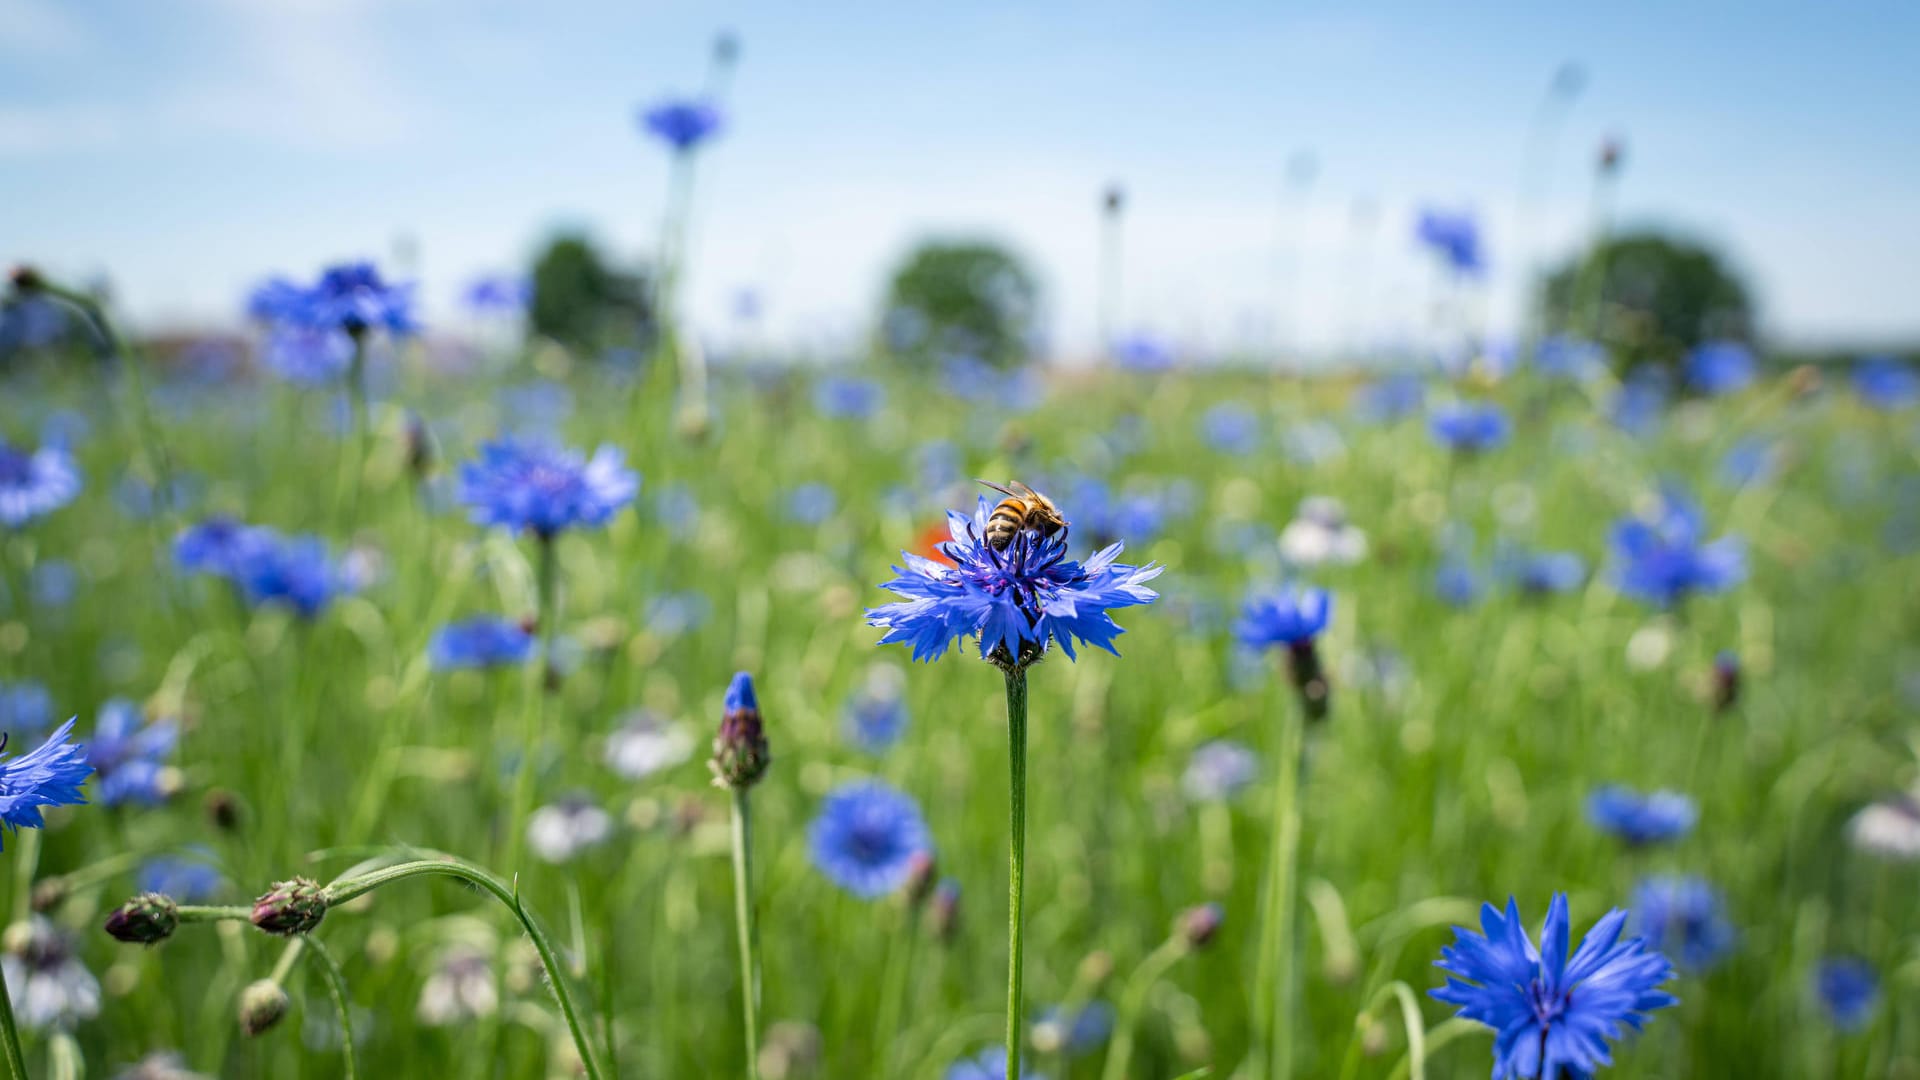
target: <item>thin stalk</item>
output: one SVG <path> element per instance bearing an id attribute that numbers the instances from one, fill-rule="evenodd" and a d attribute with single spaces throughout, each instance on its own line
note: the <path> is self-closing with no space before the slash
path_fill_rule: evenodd
<path id="1" fill-rule="evenodd" d="M 913 966 L 914 954 L 919 937 L 918 928 L 921 903 L 910 899 L 902 917 L 896 920 L 888 945 L 882 997 L 878 1021 L 874 1029 L 875 1037 L 880 1043 L 873 1052 L 871 1060 L 880 1067 L 883 1075 L 893 1075 L 892 1062 L 901 1040 L 901 1017 L 907 995 L 907 977 Z"/>
<path id="2" fill-rule="evenodd" d="M 521 902 L 516 892 L 488 871 L 459 860 L 437 859 L 408 862 L 330 884 L 325 890 L 329 906 L 342 904 L 382 886 L 410 878 L 428 875 L 442 875 L 468 882 L 490 893 L 517 917 L 535 947 L 558 1005 L 565 1019 L 589 1080 L 599 1080 L 603 1075 L 564 970 L 545 932 Z"/>
<path id="3" fill-rule="evenodd" d="M 1260 1074 L 1268 1080 L 1284 1080 L 1292 1074 L 1292 1016 L 1294 885 L 1300 829 L 1299 794 L 1302 772 L 1303 726 L 1298 710 L 1289 709 L 1283 714 L 1272 815 L 1272 836 L 1257 964 L 1255 1022 L 1259 1026 Z"/>
<path id="4" fill-rule="evenodd" d="M 746 1056 L 745 1074 L 750 1080 L 757 1080 L 759 987 L 758 937 L 753 894 L 751 854 L 751 823 L 748 787 L 740 786 L 731 789 L 731 817 L 732 861 L 735 884 L 735 916 L 741 964 L 742 1005 Z"/>
<path id="5" fill-rule="evenodd" d="M 341 1031 L 344 1060 L 344 1075 L 347 1080 L 355 1080 L 357 1074 L 356 1070 L 354 1040 L 349 1003 L 346 993 L 344 979 L 338 964 L 318 940 L 309 939 L 310 955 L 321 972 L 333 1004 Z"/>
<path id="6" fill-rule="evenodd" d="M 15 1080 L 29 1080 L 9 994 L 5 986 L 5 980 L 0 978 L 0 1039 L 4 1044 L 11 1077 Z"/>
<path id="7" fill-rule="evenodd" d="M 32 913 L 32 894 L 41 845 L 41 836 L 38 829 L 29 828 L 20 831 L 15 867 L 13 921 L 17 923 L 28 921 Z"/>
<path id="8" fill-rule="evenodd" d="M 173 504 L 174 492 L 171 461 L 160 438 L 147 395 L 140 360 L 98 299 L 87 293 L 44 281 L 41 286 L 46 292 L 78 308 L 90 319 L 105 338 L 115 357 L 123 362 L 130 382 L 130 395 L 134 400 L 134 415 L 138 434 L 153 467 L 160 515 L 170 517 L 177 508 Z"/>
<path id="9" fill-rule="evenodd" d="M 348 517 L 349 530 L 357 526 L 366 470 L 372 443 L 371 421 L 367 380 L 367 330 L 352 333 L 353 353 L 348 375 L 354 451 L 350 468 L 351 494 Z"/>
<path id="10" fill-rule="evenodd" d="M 521 743 L 521 759 L 512 790 L 506 865 L 513 869 L 518 867 L 533 795 L 533 781 L 546 697 L 545 684 L 550 675 L 555 627 L 558 621 L 556 606 L 557 560 L 554 539 L 542 535 L 538 539 L 536 620 L 539 631 L 538 654 L 523 697 L 523 727 Z"/>
<path id="11" fill-rule="evenodd" d="M 1006 1061 L 1005 1076 L 1012 1080 L 1021 1076 L 1024 921 L 1024 885 L 1026 817 L 1027 682 L 1025 666 L 1012 664 L 1005 672 L 1009 738 L 1010 782 L 1009 907 L 1009 965 L 1005 1039 Z"/>
<path id="12" fill-rule="evenodd" d="M 1177 932 L 1144 959 L 1129 977 L 1123 990 L 1115 1023 L 1113 1041 L 1102 1072 L 1103 1080 L 1125 1080 L 1134 1045 L 1134 1031 L 1153 985 L 1176 963 L 1191 951 L 1191 943 L 1181 934 Z M 1070 1026 L 1077 1017 L 1070 1015 L 1065 1020 Z"/>

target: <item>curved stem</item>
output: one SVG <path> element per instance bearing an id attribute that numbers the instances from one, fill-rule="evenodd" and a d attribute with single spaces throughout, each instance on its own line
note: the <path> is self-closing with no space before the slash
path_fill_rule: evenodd
<path id="1" fill-rule="evenodd" d="M 735 880 L 735 914 L 741 965 L 742 1006 L 746 1055 L 745 1073 L 749 1080 L 757 1080 L 758 1072 L 759 985 L 758 940 L 753 891 L 751 853 L 751 823 L 748 787 L 735 787 L 731 789 L 732 800 L 731 831 L 733 872 Z"/>
<path id="2" fill-rule="evenodd" d="M 1006 1058 L 1005 1076 L 1010 1080 L 1021 1078 L 1024 920 L 1024 887 L 1026 803 L 1027 684 L 1025 666 L 1014 666 L 1005 671 L 1009 738 L 1010 782 L 1009 907 L 1009 966 L 1005 1040 Z"/>
<path id="3" fill-rule="evenodd" d="M 0 1042 L 4 1042 L 5 1051 L 13 1080 L 29 1080 L 9 994 L 6 988 L 4 979 L 0 979 Z"/>
<path id="4" fill-rule="evenodd" d="M 1259 1025 L 1261 1054 L 1258 1074 L 1268 1080 L 1285 1080 L 1291 1073 L 1292 964 L 1294 888 L 1300 826 L 1299 796 L 1302 774 L 1302 720 L 1291 708 L 1282 717 L 1271 826 L 1272 836 L 1257 964 L 1255 1024 Z"/>
<path id="5" fill-rule="evenodd" d="M 1185 937 L 1176 933 L 1149 955 L 1130 976 L 1124 989 L 1115 1022 L 1113 1043 L 1102 1072 L 1103 1080 L 1125 1080 L 1133 1049 L 1134 1031 L 1152 987 L 1169 969 L 1189 952 L 1191 947 Z M 1067 1015 L 1066 1022 L 1071 1025 L 1077 1020 L 1077 1016 Z"/>
<path id="6" fill-rule="evenodd" d="M 345 1066 L 344 1073 L 346 1080 L 356 1080 L 356 1070 L 354 1040 L 350 1010 L 343 976 L 337 963 L 319 940 L 309 939 L 308 944 L 311 955 L 321 972 L 334 1006 L 341 1031 Z"/>
<path id="7" fill-rule="evenodd" d="M 406 863 L 371 872 L 359 877 L 334 882 L 325 889 L 329 906 L 341 904 L 387 884 L 424 875 L 442 875 L 465 881 L 486 890 L 516 915 L 535 947 L 582 1061 L 588 1080 L 601 1080 L 602 1074 L 564 971 L 545 932 L 521 903 L 516 893 L 491 873 L 467 863 L 455 860 L 426 860 Z"/>

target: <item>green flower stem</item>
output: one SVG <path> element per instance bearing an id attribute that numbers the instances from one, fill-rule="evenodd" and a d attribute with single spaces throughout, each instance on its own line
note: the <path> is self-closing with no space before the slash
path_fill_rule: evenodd
<path id="1" fill-rule="evenodd" d="M 294 965 L 298 961 L 308 941 L 307 935 L 296 935 L 289 939 L 285 948 L 269 976 L 269 980 L 275 984 L 284 987 Z"/>
<path id="2" fill-rule="evenodd" d="M 907 979 L 914 966 L 914 955 L 919 938 L 919 916 L 923 906 L 920 901 L 910 899 L 904 909 L 895 909 L 896 917 L 888 943 L 879 1019 L 874 1029 L 875 1038 L 879 1043 L 870 1059 L 880 1068 L 881 1075 L 895 1075 L 892 1065 L 903 1036 L 901 1017 L 908 996 Z"/>
<path id="3" fill-rule="evenodd" d="M 244 906 L 217 906 L 177 905 L 174 910 L 176 918 L 180 924 L 232 921 L 250 922 L 252 917 L 252 909 Z"/>
<path id="4" fill-rule="evenodd" d="M 523 698 L 523 724 L 520 767 L 516 772 L 510 805 L 509 834 L 506 839 L 506 867 L 518 868 L 527 824 L 532 807 L 534 774 L 537 764 L 537 748 L 545 712 L 546 684 L 551 666 L 557 611 L 557 558 L 554 540 L 550 537 L 538 537 L 536 611 L 539 641 L 535 665 L 527 677 L 528 681 Z"/>
<path id="5" fill-rule="evenodd" d="M 29 828 L 18 831 L 19 840 L 16 854 L 14 890 L 13 922 L 26 922 L 32 914 L 32 896 L 41 844 L 41 835 L 39 829 Z"/>
<path id="6" fill-rule="evenodd" d="M 600 1080 L 603 1075 L 566 975 L 544 930 L 521 902 L 516 892 L 491 873 L 463 861 L 450 859 L 436 859 L 408 862 L 330 884 L 325 891 L 329 906 L 337 906 L 385 885 L 419 876 L 436 875 L 451 877 L 479 887 L 501 902 L 517 917 L 536 949 L 559 1007 L 567 1024 L 588 1080 Z"/>
<path id="7" fill-rule="evenodd" d="M 171 461 L 160 438 L 147 395 L 140 360 L 98 300 L 92 295 L 43 280 L 41 287 L 45 292 L 81 310 L 102 333 L 114 355 L 124 364 L 129 380 L 136 426 L 152 466 L 159 498 L 160 516 L 171 516 L 177 508 L 172 505 L 173 491 Z"/>
<path id="8" fill-rule="evenodd" d="M 354 1041 L 350 1010 L 343 976 L 337 963 L 318 939 L 309 939 L 310 955 L 326 983 L 341 1031 L 344 1060 L 343 1074 L 347 1080 L 357 1080 Z"/>
<path id="9" fill-rule="evenodd" d="M 1113 1041 L 1102 1074 L 1104 1080 L 1125 1080 L 1134 1044 L 1134 1031 L 1153 985 L 1177 962 L 1191 952 L 1192 946 L 1183 934 L 1177 932 L 1146 957 L 1130 976 L 1122 992 L 1115 1023 Z M 1078 1017 L 1066 1013 L 1065 1022 L 1071 1026 Z"/>
<path id="10" fill-rule="evenodd" d="M 5 980 L 0 978 L 0 1039 L 4 1044 L 11 1077 L 15 1080 L 29 1080 L 9 994 L 5 986 Z"/>
<path id="11" fill-rule="evenodd" d="M 1300 829 L 1299 793 L 1303 776 L 1303 720 L 1298 710 L 1289 707 L 1282 717 L 1271 826 L 1272 835 L 1257 962 L 1255 1015 L 1261 1066 L 1255 1073 L 1267 1080 L 1286 1080 L 1292 1073 L 1292 1007 L 1295 881 Z"/>
<path id="12" fill-rule="evenodd" d="M 1027 679 L 1025 666 L 1013 665 L 1005 671 L 1009 736 L 1010 783 L 1009 908 L 1009 964 L 1005 1043 L 1006 1055 L 1005 1076 L 1012 1080 L 1021 1076 L 1023 1004 L 1024 889 L 1026 810 Z"/>
<path id="13" fill-rule="evenodd" d="M 751 854 L 751 824 L 748 787 L 733 787 L 731 791 L 731 818 L 732 862 L 735 881 L 735 916 L 741 960 L 742 1003 L 746 1057 L 745 1073 L 749 1080 L 756 1080 L 758 1073 L 759 984 L 758 939 L 753 892 Z"/>

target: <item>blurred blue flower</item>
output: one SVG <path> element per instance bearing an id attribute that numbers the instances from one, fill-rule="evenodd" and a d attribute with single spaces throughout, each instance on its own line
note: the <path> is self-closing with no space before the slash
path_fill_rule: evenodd
<path id="1" fill-rule="evenodd" d="M 1273 591 L 1253 594 L 1244 603 L 1241 616 L 1234 628 L 1235 637 L 1242 646 L 1254 650 L 1283 645 L 1291 647 L 1311 642 L 1328 627 L 1332 610 L 1331 596 L 1324 589 L 1298 586 L 1288 582 Z"/>
<path id="2" fill-rule="evenodd" d="M 62 305 L 43 295 L 0 299 L 0 359 L 9 356 L 16 351 L 45 348 L 60 340 L 69 329 L 69 315 Z"/>
<path id="3" fill-rule="evenodd" d="M 1477 276 L 1485 270 L 1485 264 L 1478 221 L 1471 213 L 1428 208 L 1422 210 L 1416 222 L 1415 236 L 1419 243 L 1433 251 L 1448 268 L 1460 275 Z"/>
<path id="4" fill-rule="evenodd" d="M 548 379 L 540 378 L 503 386 L 495 393 L 498 406 L 513 431 L 536 438 L 557 431 L 575 410 L 574 394 L 566 386 Z"/>
<path id="5" fill-rule="evenodd" d="M 115 505 L 127 516 L 139 519 L 151 518 L 165 509 L 183 510 L 199 497 L 202 485 L 198 477 L 188 472 L 177 471 L 172 474 L 171 483 L 164 488 L 151 482 L 130 467 L 118 479 L 113 494 Z"/>
<path id="6" fill-rule="evenodd" d="M 936 491 L 962 479 L 961 456 L 957 447 L 951 441 L 937 440 L 921 444 L 916 451 L 916 473 L 923 488 Z"/>
<path id="7" fill-rule="evenodd" d="M 1462 555 L 1454 554 L 1445 557 L 1435 571 L 1433 581 L 1433 591 L 1444 603 L 1457 608 L 1465 608 L 1471 606 L 1479 600 L 1483 591 L 1482 576 L 1470 559 Z"/>
<path id="8" fill-rule="evenodd" d="M 1714 967 L 1733 947 L 1737 934 L 1724 915 L 1722 901 L 1718 891 L 1701 878 L 1662 876 L 1645 879 L 1635 888 L 1633 903 L 1635 925 L 1650 949 L 1673 956 L 1681 968 L 1698 973 Z"/>
<path id="9" fill-rule="evenodd" d="M 213 897 L 220 892 L 225 883 L 223 875 L 211 861 L 211 853 L 203 851 L 193 856 L 162 855 L 151 858 L 142 863 L 136 876 L 138 891 L 159 893 L 184 903 L 197 903 Z"/>
<path id="10" fill-rule="evenodd" d="M 1539 345 L 1534 360 L 1542 374 L 1552 377 L 1584 382 L 1606 371 L 1608 358 L 1606 350 L 1594 342 L 1566 335 L 1556 335 L 1545 338 Z"/>
<path id="11" fill-rule="evenodd" d="M 1892 357 L 1879 356 L 1862 359 L 1853 370 L 1853 386 L 1862 401 L 1873 407 L 1885 410 L 1901 409 L 1920 401 L 1920 375 L 1910 366 Z"/>
<path id="12" fill-rule="evenodd" d="M 255 529 L 248 540 L 239 546 L 231 575 L 251 605 L 284 605 L 301 617 L 310 619 L 321 613 L 339 594 L 352 591 L 355 583 L 332 556 L 325 541 L 312 535 L 283 536 L 268 529 Z"/>
<path id="13" fill-rule="evenodd" d="M 890 667 L 876 667 L 869 674 L 864 683 L 848 700 L 845 706 L 845 727 L 848 737 L 855 745 L 871 753 L 879 753 L 892 746 L 903 734 L 909 720 L 904 697 L 904 681 L 897 669 Z"/>
<path id="14" fill-rule="evenodd" d="M 470 281 L 462 295 L 463 302 L 468 309 L 480 314 L 494 314 L 517 315 L 526 309 L 532 298 L 533 284 L 526 277 L 512 274 L 492 274 L 477 277 Z"/>
<path id="15" fill-rule="evenodd" d="M 973 356 L 958 354 L 946 357 L 942 364 L 942 387 L 948 393 L 963 400 L 990 403 L 1007 410 L 1026 411 L 1040 403 L 1042 389 L 1033 372 L 1026 368 L 1002 371 Z"/>
<path id="16" fill-rule="evenodd" d="M 894 567 L 898 577 L 880 586 L 908 599 L 867 610 L 870 625 L 888 629 L 880 643 L 910 643 L 915 660 L 937 660 L 958 637 L 977 637 L 981 656 L 988 659 L 1003 649 L 1007 660 L 1019 661 L 1025 652 L 1058 646 L 1073 660 L 1077 641 L 1113 652 L 1112 640 L 1123 631 L 1107 614 L 1108 610 L 1150 603 L 1159 596 L 1145 584 L 1160 575 L 1163 568 L 1116 563 L 1124 545 L 1114 542 L 1083 563 L 1067 559 L 1068 529 L 1044 539 L 1030 530 L 1018 534 L 1005 550 L 995 550 L 983 539 L 993 503 L 982 496 L 971 519 L 956 511 L 948 512 L 950 539 L 937 547 L 951 565 L 904 552 L 905 568 Z"/>
<path id="17" fill-rule="evenodd" d="M 268 324 L 280 324 L 297 320 L 305 297 L 305 291 L 288 277 L 276 275 L 262 281 L 249 292 L 245 304 L 246 315 L 252 320 Z"/>
<path id="18" fill-rule="evenodd" d="M 815 388 L 814 401 L 816 409 L 822 416 L 832 419 L 865 419 L 881 408 L 885 400 L 884 388 L 874 380 L 836 376 L 821 379 Z"/>
<path id="19" fill-rule="evenodd" d="M 711 611 L 711 604 L 704 594 L 690 591 L 664 593 L 649 600 L 645 610 L 645 626 L 651 632 L 666 637 L 674 637 L 697 628 L 705 623 Z"/>
<path id="20" fill-rule="evenodd" d="M 29 450 L 15 447 L 0 438 L 0 526 L 18 528 L 72 502 L 82 488 L 82 478 L 74 458 L 65 450 L 50 446 Z"/>
<path id="21" fill-rule="evenodd" d="M 1751 436 L 1742 439 L 1729 449 L 1721 459 L 1719 473 L 1721 481 L 1730 487 L 1740 488 L 1768 483 L 1778 474 L 1781 458 L 1780 448 L 1771 440 L 1762 436 Z"/>
<path id="22" fill-rule="evenodd" d="M 688 152 L 720 132 L 724 122 L 723 115 L 717 106 L 707 101 L 695 99 L 667 99 L 641 112 L 641 124 L 647 132 L 661 139 L 677 152 Z"/>
<path id="23" fill-rule="evenodd" d="M 1098 547 L 1123 537 L 1131 538 L 1135 543 L 1144 543 L 1154 538 L 1163 528 L 1165 512 L 1162 502 L 1150 495 L 1135 492 L 1116 498 L 1106 484 L 1093 478 L 1085 478 L 1071 487 L 1070 501 L 1075 510 L 1074 525 Z"/>
<path id="24" fill-rule="evenodd" d="M 915 854 L 932 853 L 931 837 L 914 799 L 876 780 L 845 785 L 830 793 L 808 831 L 809 850 L 814 865 L 838 886 L 863 899 L 873 899 L 895 891 L 907 881 Z"/>
<path id="25" fill-rule="evenodd" d="M 91 436 L 92 425 L 86 415 L 76 410 L 61 408 L 49 413 L 40 425 L 40 437 L 42 444 L 70 452 Z"/>
<path id="26" fill-rule="evenodd" d="M 432 667 L 437 670 L 483 668 L 521 664 L 532 655 L 534 636 L 519 622 L 495 616 L 480 616 L 444 626 L 435 632 L 429 644 L 428 655 Z"/>
<path id="27" fill-rule="evenodd" d="M 79 805 L 87 802 L 79 787 L 94 770 L 87 760 L 87 747 L 69 741 L 75 721 L 70 719 L 55 730 L 41 746 L 16 758 L 0 760 L 0 823 L 12 829 L 41 827 L 43 823 L 40 808 L 44 806 Z M 0 749 L 5 746 L 6 739 L 0 736 Z"/>
<path id="28" fill-rule="evenodd" d="M 1222 403 L 1207 410 L 1201 421 L 1202 435 L 1208 445 L 1219 452 L 1243 457 L 1257 448 L 1259 443 L 1259 421 L 1255 413 L 1246 406 L 1235 403 Z"/>
<path id="29" fill-rule="evenodd" d="M 1375 422 L 1386 423 L 1398 420 L 1417 412 L 1425 404 L 1426 388 L 1425 380 L 1414 374 L 1404 372 L 1387 376 L 1373 382 L 1360 391 L 1356 403 L 1357 410 L 1362 418 Z"/>
<path id="30" fill-rule="evenodd" d="M 1083 1003 L 1070 1017 L 1061 1005 L 1052 1006 L 1043 1011 L 1033 1024 L 1030 1038 L 1035 1050 L 1042 1054 L 1063 1054 L 1070 1058 L 1081 1057 L 1105 1045 L 1112 1033 L 1115 1016 L 1111 1006 L 1101 1000 Z"/>
<path id="31" fill-rule="evenodd" d="M 1750 385 L 1757 376 L 1757 362 L 1751 349 L 1742 343 L 1733 341 L 1709 341 L 1696 346 L 1685 357 L 1683 363 L 1683 378 L 1688 389 L 1703 395 L 1718 395 L 1736 392 Z"/>
<path id="32" fill-rule="evenodd" d="M 1222 802 L 1230 800 L 1259 776 L 1259 758 L 1243 744 L 1229 740 L 1212 740 L 1195 749 L 1182 776 L 1182 790 L 1194 802 Z"/>
<path id="33" fill-rule="evenodd" d="M 1718 592 L 1740 582 L 1745 576 L 1745 553 L 1738 538 L 1729 536 L 1710 542 L 1703 541 L 1704 523 L 1699 510 L 1675 487 L 1664 489 L 1658 515 L 1649 521 L 1634 517 L 1615 524 L 1610 541 L 1616 558 L 1614 581 L 1623 593 L 1659 606 L 1671 606 L 1695 592 Z"/>
<path id="34" fill-rule="evenodd" d="M 624 466 L 621 452 L 609 446 L 600 446 L 591 459 L 550 442 L 507 438 L 481 444 L 479 459 L 462 464 L 460 497 L 476 524 L 502 526 L 515 531 L 526 530 L 545 540 L 572 526 L 601 526 L 636 496 L 640 478 Z"/>
<path id="35" fill-rule="evenodd" d="M 15 733 L 34 733 L 45 729 L 53 720 L 53 704 L 51 695 L 44 685 L 30 680 L 11 683 L 0 683 L 0 735 Z"/>
<path id="36" fill-rule="evenodd" d="M 830 486 L 820 483 L 805 483 L 791 490 L 786 497 L 786 514 L 792 520 L 802 525 L 817 526 L 833 519 L 838 507 L 838 498 Z"/>
<path id="37" fill-rule="evenodd" d="M 257 529 L 229 517 L 216 515 L 184 529 L 176 536 L 173 547 L 173 558 L 177 568 L 186 573 L 208 573 L 226 577 L 235 577 L 251 546 L 272 541 L 270 531 Z"/>
<path id="38" fill-rule="evenodd" d="M 1177 353 L 1171 343 L 1141 331 L 1121 338 L 1112 344 L 1111 353 L 1116 364 L 1122 369 L 1139 372 L 1160 372 L 1172 368 L 1177 362 Z"/>
<path id="39" fill-rule="evenodd" d="M 1535 597 L 1575 591 L 1584 583 L 1586 578 L 1586 563 L 1578 554 L 1570 552 L 1511 550 L 1502 555 L 1501 562 L 1505 575 L 1521 593 Z"/>
<path id="40" fill-rule="evenodd" d="M 1625 786 L 1607 785 L 1596 790 L 1588 797 L 1587 817 L 1595 827 L 1630 844 L 1644 845 L 1678 838 L 1688 833 L 1698 819 L 1694 801 L 1678 792 L 1662 791 L 1643 794 Z"/>
<path id="41" fill-rule="evenodd" d="M 174 721 L 163 718 L 148 724 L 139 704 L 117 697 L 101 706 L 91 742 L 86 745 L 87 762 L 99 777 L 98 793 L 101 804 L 110 806 L 122 804 L 155 805 L 165 800 L 168 793 L 163 786 L 163 771 L 176 746 L 178 731 Z"/>
<path id="42" fill-rule="evenodd" d="M 31 600 L 37 606 L 44 609 L 58 609 L 67 607 L 73 600 L 78 590 L 80 579 L 78 571 L 70 561 L 50 558 L 36 562 L 31 572 L 29 583 Z"/>
<path id="43" fill-rule="evenodd" d="M 1631 434 L 1646 435 L 1653 432 L 1663 417 L 1669 399 L 1669 384 L 1664 374 L 1657 369 L 1644 365 L 1633 370 L 1624 381 L 1612 400 L 1609 412 L 1610 419 L 1618 427 Z"/>
<path id="44" fill-rule="evenodd" d="M 1509 434 L 1509 422 L 1505 413 L 1498 406 L 1488 403 L 1457 403 L 1436 407 L 1430 416 L 1429 429 L 1434 439 L 1455 452 L 1482 452 L 1497 448 L 1507 441 Z"/>
<path id="45" fill-rule="evenodd" d="M 1563 1075 L 1585 1077 L 1611 1062 L 1607 1041 L 1621 1037 L 1623 1026 L 1640 1031 L 1652 1011 L 1676 1004 L 1678 999 L 1657 988 L 1673 974 L 1669 960 L 1637 938 L 1620 943 L 1619 935 L 1629 913 L 1616 908 L 1593 925 L 1569 960 L 1570 922 L 1565 894 L 1554 894 L 1536 950 L 1511 897 L 1504 915 L 1490 903 L 1482 906 L 1482 934 L 1456 927 L 1456 943 L 1443 949 L 1437 966 L 1448 972 L 1447 986 L 1431 991 L 1433 998 L 1458 1006 L 1458 1015 L 1493 1028 L 1493 1078 L 1557 1078 Z"/>
<path id="46" fill-rule="evenodd" d="M 655 520 L 664 526 L 671 535 L 682 540 L 691 538 L 699 525 L 700 505 L 691 487 L 681 483 L 673 483 L 661 487 L 653 497 L 653 512 Z"/>
<path id="47" fill-rule="evenodd" d="M 303 386 L 319 386 L 339 382 L 351 367 L 355 349 L 352 339 L 346 332 L 336 327 L 307 325 L 302 323 L 277 324 L 268 337 L 262 360 L 269 370 L 286 381 Z"/>
<path id="48" fill-rule="evenodd" d="M 1007 1065 L 1004 1048 L 993 1046 L 984 1049 L 973 1055 L 959 1060 L 950 1065 L 944 1075 L 944 1080 L 1009 1080 L 1006 1076 Z M 1021 1068 L 1022 1076 L 1017 1080 L 1047 1080 L 1046 1076 L 1028 1070 L 1023 1063 Z"/>
<path id="49" fill-rule="evenodd" d="M 283 321 L 314 327 L 335 328 L 352 334 L 370 330 L 384 330 L 395 335 L 405 335 L 416 331 L 414 290 L 412 284 L 395 284 L 384 281 L 375 265 L 367 260 L 336 264 L 325 269 L 315 285 L 306 291 Z"/>
<path id="50" fill-rule="evenodd" d="M 1860 1031 L 1871 1021 L 1879 1003 L 1879 978 L 1872 965 L 1860 958 L 1848 956 L 1834 956 L 1822 960 L 1815 973 L 1814 984 L 1817 997 L 1834 1025 L 1844 1031 Z"/>

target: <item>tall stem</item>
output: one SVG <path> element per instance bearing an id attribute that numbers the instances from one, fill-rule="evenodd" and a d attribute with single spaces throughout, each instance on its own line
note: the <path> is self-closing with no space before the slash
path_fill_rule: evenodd
<path id="1" fill-rule="evenodd" d="M 1259 1074 L 1267 1080 L 1285 1080 L 1292 1072 L 1292 1018 L 1294 890 L 1300 827 L 1299 796 L 1302 774 L 1303 724 L 1297 709 L 1287 709 L 1282 718 L 1271 828 L 1271 839 L 1257 969 L 1255 1022 L 1261 1034 L 1259 1042 L 1262 1056 Z"/>
<path id="2" fill-rule="evenodd" d="M 1115 1022 L 1113 1043 L 1102 1072 L 1103 1080 L 1126 1080 L 1134 1043 L 1134 1031 L 1153 985 L 1177 962 L 1190 951 L 1191 945 L 1183 935 L 1177 932 L 1142 962 L 1128 980 L 1123 992 Z M 1077 1021 L 1077 1014 L 1067 1015 L 1066 1022 L 1070 1025 Z"/>
<path id="3" fill-rule="evenodd" d="M 1010 790 L 1009 968 L 1005 1042 L 1006 1056 L 1005 1076 L 1010 1080 L 1021 1078 L 1024 921 L 1024 884 L 1026 813 L 1027 687 L 1025 666 L 1015 665 L 1005 671 L 1009 736 Z"/>
<path id="4" fill-rule="evenodd" d="M 554 538 L 545 535 L 537 537 L 536 618 L 539 640 L 535 666 L 528 674 L 523 699 L 523 726 L 519 767 L 515 775 L 510 809 L 506 864 L 511 872 L 517 872 L 533 795 L 533 781 L 546 697 L 545 685 L 550 675 L 555 628 L 558 618 L 556 599 L 557 585 L 557 561 Z"/>
<path id="5" fill-rule="evenodd" d="M 7 1058 L 13 1080 L 29 1080 L 9 994 L 6 988 L 4 979 L 0 977 L 0 1041 L 4 1041 Z"/>
<path id="6" fill-rule="evenodd" d="M 735 914 L 741 965 L 742 1004 L 746 1055 L 746 1076 L 751 1080 L 757 1080 L 759 983 L 758 940 L 753 893 L 751 857 L 751 824 L 748 787 L 732 787 L 732 858 L 735 883 Z"/>

